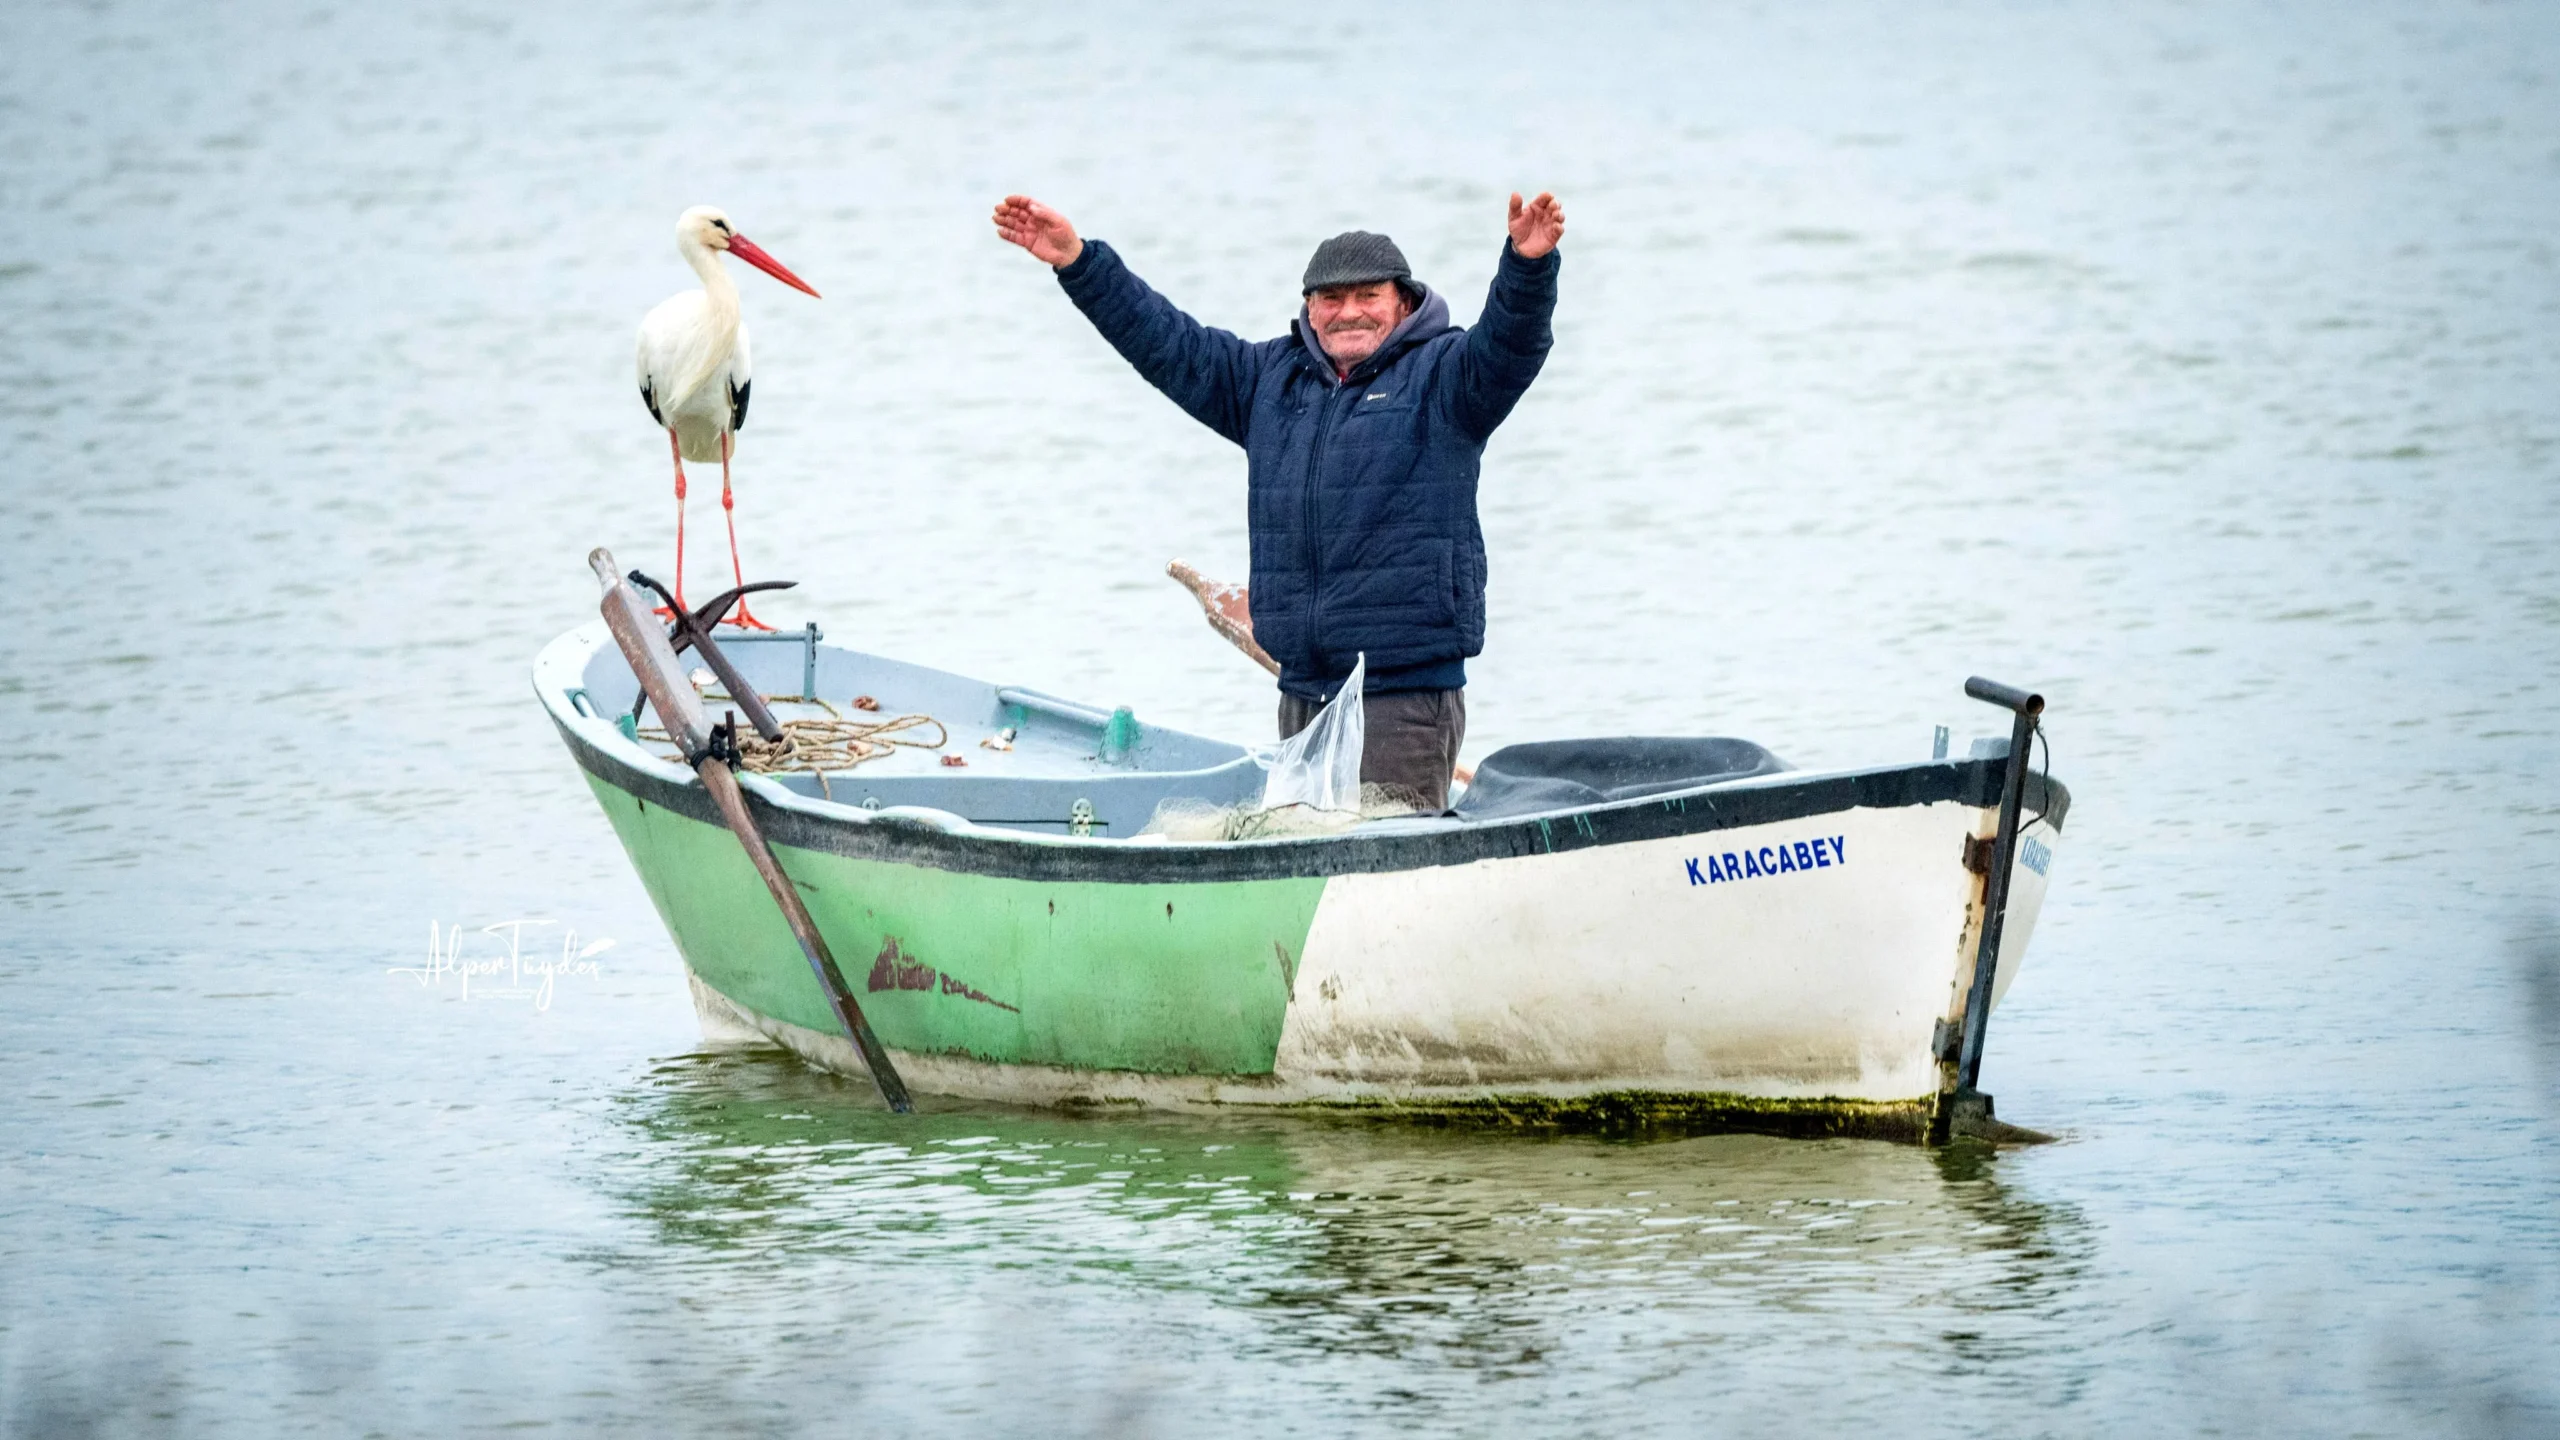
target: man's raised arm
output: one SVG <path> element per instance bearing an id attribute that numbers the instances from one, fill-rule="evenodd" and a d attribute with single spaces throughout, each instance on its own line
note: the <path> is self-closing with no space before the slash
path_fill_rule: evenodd
<path id="1" fill-rule="evenodd" d="M 1552 318 L 1560 260 L 1555 253 L 1566 225 L 1563 210 L 1550 192 L 1526 204 L 1516 192 L 1509 199 L 1508 240 L 1482 314 L 1467 335 L 1451 403 L 1456 419 L 1481 442 L 1505 419 L 1537 375 L 1552 344 Z"/>
<path id="2" fill-rule="evenodd" d="M 1054 267 L 1068 296 L 1127 361 L 1188 414 L 1240 446 L 1244 441 L 1259 360 L 1257 347 L 1228 332 L 1201 325 L 1131 273 L 1106 243 L 1083 241 L 1063 214 L 1029 197 L 1014 194 L 995 207 L 993 219 L 998 235 Z"/>

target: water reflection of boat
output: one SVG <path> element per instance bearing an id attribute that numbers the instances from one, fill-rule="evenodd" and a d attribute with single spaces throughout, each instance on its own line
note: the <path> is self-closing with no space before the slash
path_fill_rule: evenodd
<path id="1" fill-rule="evenodd" d="M 1080 1289 L 1085 1320 L 1137 1327 L 1165 1313 L 1246 1312 L 1255 1351 L 1360 1364 L 1425 1353 L 1464 1374 L 1600 1364 L 1619 1387 L 1679 1365 L 1685 1348 L 1730 1342 L 1773 1366 L 1813 1367 L 1870 1345 L 1928 1364 L 1979 1360 L 2002 1349 L 2079 1342 L 2076 1305 L 2093 1240 L 2077 1213 L 2004 1186 L 1989 1151 L 1731 1135 L 1630 1143 L 1569 1135 L 1526 1143 L 1463 1129 L 1380 1128 L 1279 1114 L 1059 1114 L 930 1103 L 912 1118 L 880 1115 L 858 1083 L 716 1053 L 677 1059 L 621 1099 L 616 1191 L 661 1244 L 706 1254 L 790 1256 L 789 1264 L 753 1272 L 760 1303 L 787 1314 L 809 1297 L 876 1289 L 890 1266 L 901 1294 L 970 1295 L 1008 1273 Z"/>
<path id="2" fill-rule="evenodd" d="M 1841 771 L 1797 772 L 1744 740 L 1614 740 L 1513 747 L 1489 757 L 1454 815 L 1376 820 L 1336 832 L 1219 843 L 1171 843 L 1139 832 L 1165 801 L 1234 805 L 1257 795 L 1263 769 L 1249 750 L 1074 703 L 818 643 L 740 645 L 733 656 L 756 688 L 936 717 L 948 744 L 895 749 L 850 771 L 743 776 L 754 812 L 900 1068 L 918 1091 L 1013 1101 L 1183 1106 L 1348 1105 L 1561 1122 L 1715 1124 L 1833 1133 L 1918 1135 L 1954 1079 L 1948 1027 L 1961 1023 L 1983 914 L 1983 839 L 1994 832 L 2006 753 Z M 669 927 L 712 1031 L 763 1036 L 838 1071 L 863 1069 L 755 874 L 689 769 L 629 726 L 637 682 L 602 625 L 564 635 L 535 661 L 535 686 Z M 2006 991 L 2028 943 L 2068 793 L 2034 774 L 1990 999 Z"/>

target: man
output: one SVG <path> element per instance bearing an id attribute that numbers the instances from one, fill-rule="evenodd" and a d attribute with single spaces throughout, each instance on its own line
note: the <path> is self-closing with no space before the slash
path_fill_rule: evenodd
<path id="1" fill-rule="evenodd" d="M 1285 739 L 1305 727 L 1366 655 L 1363 781 L 1390 787 L 1425 810 L 1443 810 L 1465 726 L 1463 662 L 1483 649 L 1486 563 L 1475 498 L 1483 446 L 1536 377 L 1549 346 L 1564 215 L 1551 193 L 1526 204 L 1510 196 L 1509 237 L 1477 327 L 1453 327 L 1445 300 L 1417 280 L 1389 238 L 1354 230 L 1319 245 L 1303 276 L 1301 313 L 1286 337 L 1255 343 L 1200 324 L 1135 277 L 1104 242 L 1083 240 L 1062 214 L 1026 196 L 1009 196 L 993 213 L 998 235 L 1053 266 L 1068 296 L 1127 361 L 1191 416 L 1247 450 L 1251 610 L 1255 640 L 1281 665 L 1280 735 Z"/>

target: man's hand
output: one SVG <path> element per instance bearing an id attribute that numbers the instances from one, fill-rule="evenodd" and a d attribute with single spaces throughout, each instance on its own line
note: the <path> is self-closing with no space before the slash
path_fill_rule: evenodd
<path id="1" fill-rule="evenodd" d="M 1069 221 L 1057 211 L 1027 196 L 1014 195 L 1006 197 L 994 210 L 993 222 L 1000 237 L 1027 250 L 1035 257 L 1058 269 L 1071 265 L 1080 257 L 1084 245 Z"/>
<path id="2" fill-rule="evenodd" d="M 1508 227 L 1512 249 L 1524 259 L 1539 259 L 1554 250 L 1564 232 L 1565 217 L 1560 204 L 1551 193 L 1543 192 L 1525 206 L 1520 195 L 1514 192 L 1509 199 Z"/>

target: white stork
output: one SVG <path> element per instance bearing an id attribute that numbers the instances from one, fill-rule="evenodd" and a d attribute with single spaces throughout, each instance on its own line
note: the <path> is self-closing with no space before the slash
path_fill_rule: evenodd
<path id="1" fill-rule="evenodd" d="M 684 211 L 676 226 L 678 251 L 702 280 L 702 288 L 678 293 L 652 309 L 641 323 L 638 339 L 638 381 L 642 398 L 654 420 L 667 431 L 674 460 L 678 522 L 676 572 L 671 589 L 683 603 L 685 460 L 722 462 L 722 504 L 727 521 L 734 574 L 744 584 L 736 547 L 730 468 L 734 433 L 744 425 L 752 375 L 748 331 L 741 317 L 738 291 L 716 258 L 723 250 L 815 298 L 818 292 L 737 231 L 717 207 L 699 206 Z M 763 629 L 741 599 L 732 623 Z"/>

